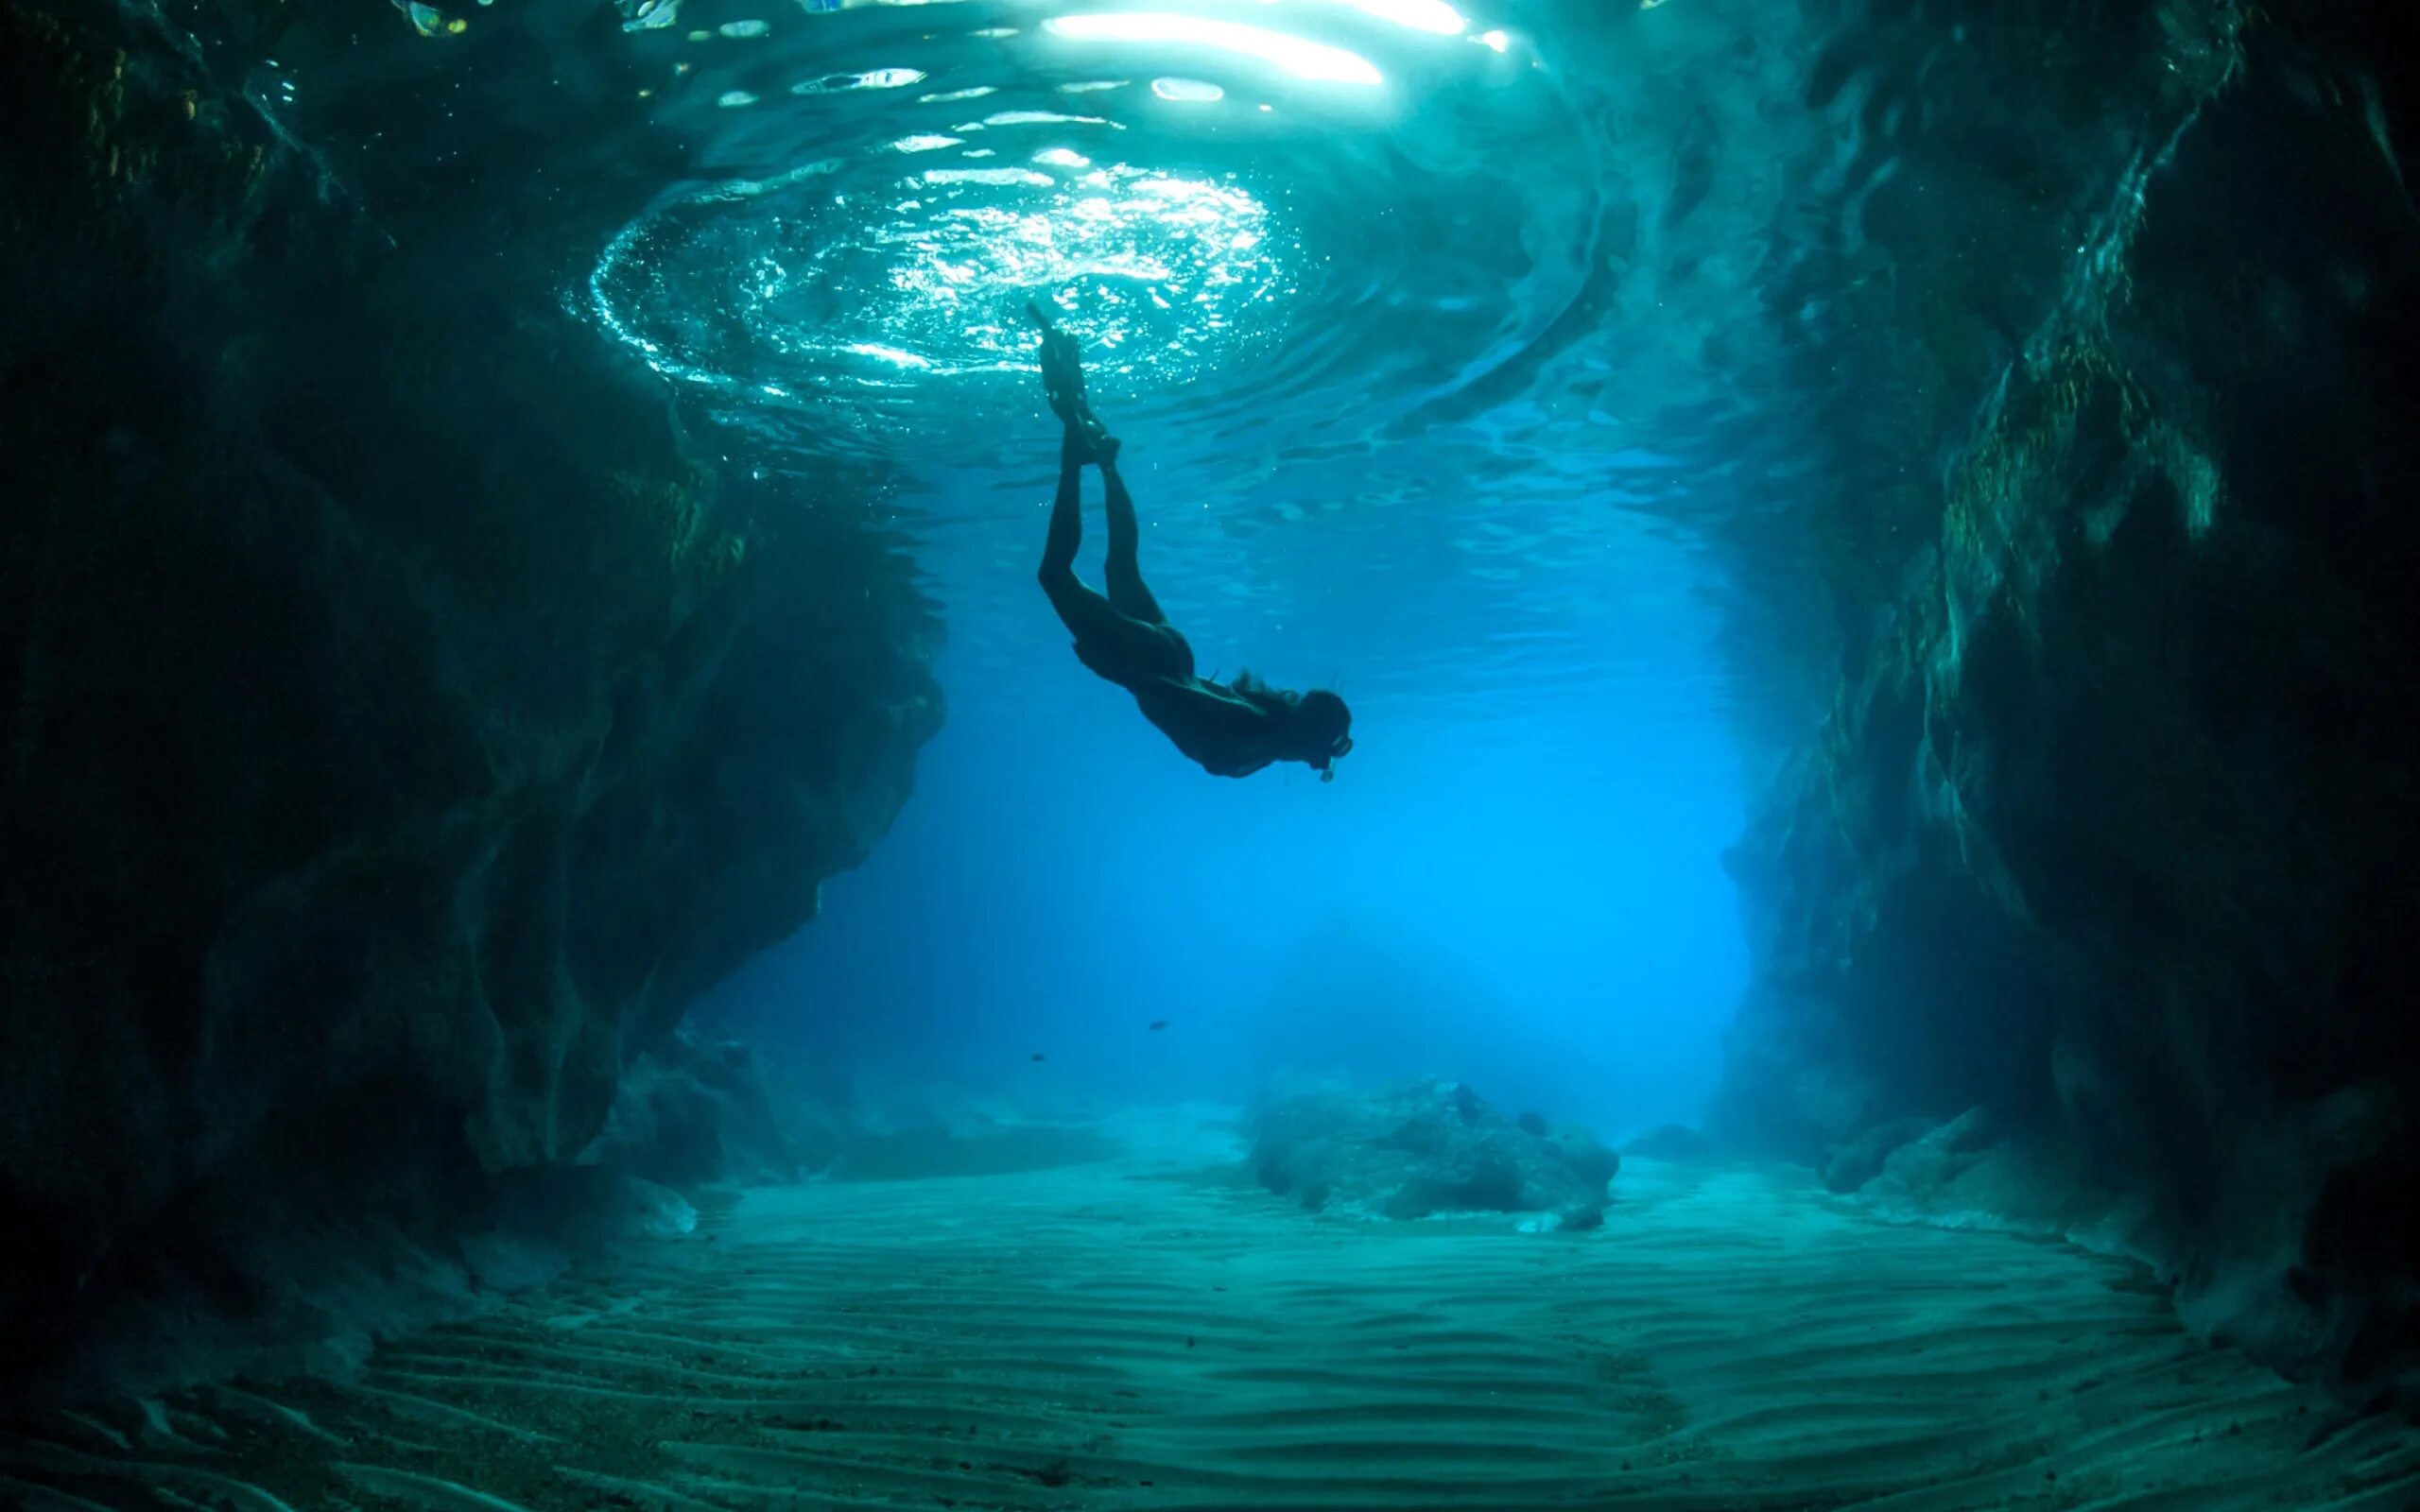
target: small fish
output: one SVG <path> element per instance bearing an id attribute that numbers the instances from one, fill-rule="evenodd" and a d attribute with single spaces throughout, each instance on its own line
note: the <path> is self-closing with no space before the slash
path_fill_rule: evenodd
<path id="1" fill-rule="evenodd" d="M 1031 1053 L 1030 1059 L 1034 1062 L 1039 1063 L 1045 1061 L 1046 1057 L 1044 1053 Z"/>
<path id="2" fill-rule="evenodd" d="M 1160 1019 L 1151 1022 L 1149 1025 L 1149 1030 L 1152 1032 L 1162 1031 L 1169 1027 L 1170 1021 L 1164 1019 Z"/>

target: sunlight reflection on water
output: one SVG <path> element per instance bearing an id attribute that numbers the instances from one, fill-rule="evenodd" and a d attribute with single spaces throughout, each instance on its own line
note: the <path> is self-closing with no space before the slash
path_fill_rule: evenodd
<path id="1" fill-rule="evenodd" d="M 1790 149 L 1754 104 L 1794 87 L 1805 43 L 1733 0 L 1730 18 L 1690 30 L 1687 7 L 1665 7 L 1578 68 L 1499 24 L 1429 0 L 1210 0 L 1185 12 L 1044 10 L 1008 0 L 812 6 L 754 41 L 682 49 L 702 90 L 744 89 L 765 100 L 716 128 L 722 176 L 670 195 L 607 249 L 590 284 L 602 324 L 665 372 L 709 391 L 727 423 L 807 485 L 823 457 L 881 475 L 960 637 L 1034 617 L 1029 570 L 1056 443 L 1038 394 L 1024 301 L 1042 297 L 1084 344 L 1096 402 L 1128 441 L 1154 587 L 1211 661 L 1270 662 L 1263 641 L 1316 661 L 1377 664 L 1361 682 L 1434 699 L 1655 682 L 1693 710 L 1722 696 L 1707 675 L 1710 573 L 1679 520 L 1731 505 L 1762 465 L 1739 451 L 1764 354 L 1741 337 Z M 1712 185 L 1686 182 L 1692 141 L 1725 145 Z"/>

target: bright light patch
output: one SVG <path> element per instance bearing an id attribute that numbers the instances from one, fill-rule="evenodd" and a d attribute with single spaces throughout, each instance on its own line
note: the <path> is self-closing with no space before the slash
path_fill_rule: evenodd
<path id="1" fill-rule="evenodd" d="M 1179 102 L 1214 102 L 1223 99 L 1225 92 L 1219 84 L 1206 81 L 1177 77 L 1162 77 L 1153 80 L 1151 87 L 1153 94 L 1162 99 Z"/>
<path id="2" fill-rule="evenodd" d="M 717 99 L 717 106 L 728 109 L 742 108 L 757 103 L 758 96 L 746 91 L 735 90 L 722 94 Z"/>
<path id="3" fill-rule="evenodd" d="M 931 134 L 919 134 L 902 138 L 890 144 L 893 148 L 904 153 L 913 153 L 936 150 L 960 145 L 960 139 L 953 136 Z"/>
<path id="4" fill-rule="evenodd" d="M 1091 80 L 1066 83 L 1058 86 L 1059 93 L 1076 94 L 1116 90 L 1125 87 L 1126 80 Z"/>
<path id="5" fill-rule="evenodd" d="M 803 164 L 772 179 L 760 180 L 734 180 L 700 191 L 697 197 L 700 201 L 750 199 L 793 186 L 808 179 L 830 174 L 841 164 L 838 159 L 822 159 Z"/>
<path id="6" fill-rule="evenodd" d="M 1033 336 L 1016 312 L 1028 298 L 1050 300 L 1108 372 L 1144 387 L 1176 390 L 1232 361 L 1279 328 L 1269 313 L 1294 292 L 1299 253 L 1261 202 L 1234 180 L 1190 178 L 1109 161 L 1088 161 L 1065 145 L 1045 145 L 1028 166 L 962 163 L 900 174 L 896 167 L 837 194 L 823 163 L 780 180 L 715 185 L 670 203 L 618 234 L 592 277 L 590 294 L 605 330 L 666 376 L 761 402 L 777 387 L 793 394 L 933 394 L 934 379 L 1030 370 Z M 739 209 L 782 182 L 793 192 L 778 205 Z"/>
<path id="7" fill-rule="evenodd" d="M 893 68 L 851 75 L 832 75 L 792 85 L 789 93 L 798 95 L 809 95 L 858 90 L 898 88 L 921 82 L 926 76 L 913 69 Z"/>
<path id="8" fill-rule="evenodd" d="M 920 103 L 952 103 L 982 97 L 996 92 L 994 86 L 977 86 L 951 92 L 926 94 L 919 97 Z"/>
<path id="9" fill-rule="evenodd" d="M 1042 111 L 1009 111 L 995 113 L 985 118 L 984 125 L 992 127 L 1006 127 L 1030 125 L 1071 125 L 1106 126 L 1120 129 L 1119 124 L 1098 117 L 1072 115 Z"/>
<path id="10" fill-rule="evenodd" d="M 1448 36 L 1458 36 L 1465 30 L 1467 24 L 1464 17 L 1443 0 L 1328 0 L 1328 3 L 1344 5 L 1377 19 L 1409 28 Z"/>
<path id="11" fill-rule="evenodd" d="M 1265 207 L 1238 187 L 1112 163 L 1079 167 L 1063 179 L 1020 169 L 939 170 L 923 175 L 931 201 L 878 238 L 885 254 L 864 265 L 881 271 L 890 297 L 867 294 L 849 301 L 852 308 L 878 314 L 888 328 L 856 339 L 932 354 L 937 369 L 965 370 L 1030 361 L 1030 336 L 1023 323 L 997 316 L 1037 291 L 1089 287 L 1080 306 L 1063 310 L 1102 350 L 1124 349 L 1126 361 L 1195 371 L 1248 308 L 1278 296 L 1285 282 Z M 1064 163 L 1064 148 L 1048 150 L 1035 160 Z"/>
<path id="12" fill-rule="evenodd" d="M 1510 37 L 1504 30 L 1495 29 L 1482 33 L 1475 40 L 1500 54 L 1505 53 L 1509 46 Z"/>
<path id="13" fill-rule="evenodd" d="M 666 28 L 677 22 L 680 0 L 641 0 L 633 7 L 624 0 L 623 10 L 625 17 L 622 29 L 629 31 Z"/>
<path id="14" fill-rule="evenodd" d="M 1053 18 L 1045 25 L 1051 33 L 1078 41 L 1133 42 L 1188 44 L 1254 59 L 1272 64 L 1292 77 L 1318 81 L 1372 86 L 1384 82 L 1374 65 L 1352 52 L 1258 27 L 1190 16 L 1161 13 L 1105 13 Z"/>
<path id="15" fill-rule="evenodd" d="M 933 365 L 928 359 L 915 353 L 895 348 L 873 343 L 859 342 L 849 345 L 845 350 L 855 354 L 884 360 L 903 369 L 930 369 Z"/>
<path id="16" fill-rule="evenodd" d="M 769 23 L 761 20 L 744 20 L 722 24 L 717 29 L 722 37 L 737 40 L 756 39 L 767 36 L 771 29 Z"/>
<path id="17" fill-rule="evenodd" d="M 1047 176 L 1026 168 L 984 168 L 980 169 L 927 169 L 923 176 L 925 182 L 936 185 L 959 184 L 977 184 L 997 186 L 1028 186 L 1051 187 L 1056 182 Z"/>

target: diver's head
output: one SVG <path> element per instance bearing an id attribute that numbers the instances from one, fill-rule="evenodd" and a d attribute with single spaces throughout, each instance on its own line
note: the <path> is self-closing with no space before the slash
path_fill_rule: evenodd
<path id="1" fill-rule="evenodd" d="M 1351 713 L 1342 697 L 1332 692 L 1315 689 L 1301 694 L 1293 708 L 1294 744 L 1296 758 L 1321 771 L 1322 781 L 1333 780 L 1333 762 L 1349 752 L 1354 745 L 1350 737 Z"/>

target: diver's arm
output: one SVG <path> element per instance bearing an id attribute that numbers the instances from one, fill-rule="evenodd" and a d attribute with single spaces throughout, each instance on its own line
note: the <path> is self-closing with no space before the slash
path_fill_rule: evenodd
<path id="1" fill-rule="evenodd" d="M 1282 726 L 1282 717 L 1266 706 L 1217 683 L 1195 679 L 1186 709 L 1197 728 L 1227 748 L 1256 750 L 1271 744 Z"/>

